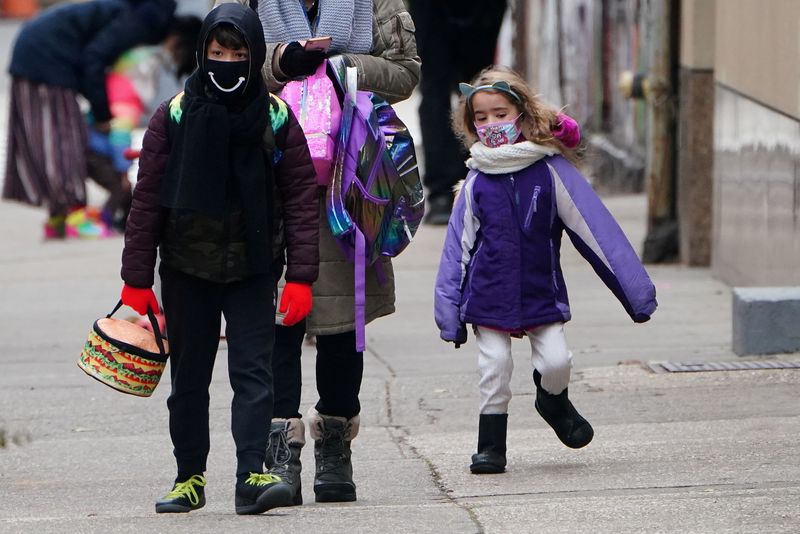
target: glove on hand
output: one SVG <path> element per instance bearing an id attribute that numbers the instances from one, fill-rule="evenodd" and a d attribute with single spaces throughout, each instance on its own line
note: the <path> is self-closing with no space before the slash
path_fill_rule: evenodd
<path id="1" fill-rule="evenodd" d="M 305 50 L 298 42 L 294 41 L 286 46 L 279 59 L 279 65 L 280 69 L 288 78 L 293 79 L 302 78 L 310 75 L 314 73 L 322 62 L 326 59 L 327 55 L 325 51 L 317 50 Z"/>
<path id="2" fill-rule="evenodd" d="M 311 285 L 301 283 L 287 282 L 283 290 L 281 300 L 279 307 L 279 311 L 286 314 L 283 320 L 284 326 L 291 326 L 299 322 L 307 316 L 311 310 L 312 306 L 312 292 Z"/>
<path id="3" fill-rule="evenodd" d="M 160 314 L 160 309 L 155 294 L 151 288 L 138 288 L 124 284 L 121 295 L 122 302 L 133 309 L 141 315 L 146 315 L 149 307 L 155 314 Z"/>
<path id="4" fill-rule="evenodd" d="M 632 316 L 632 318 L 635 323 L 642 323 L 646 322 L 650 320 L 650 315 L 642 314 L 636 314 Z"/>
<path id="5" fill-rule="evenodd" d="M 458 329 L 455 333 L 455 335 L 447 335 L 442 331 L 441 336 L 445 341 L 454 343 L 457 350 L 461 345 L 466 343 L 468 337 L 466 325 L 467 324 L 461 323 Z"/>

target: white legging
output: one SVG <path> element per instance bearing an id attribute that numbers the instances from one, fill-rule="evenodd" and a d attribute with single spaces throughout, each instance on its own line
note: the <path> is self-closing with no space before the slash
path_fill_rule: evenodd
<path id="1" fill-rule="evenodd" d="M 508 406 L 512 395 L 510 385 L 513 368 L 510 334 L 489 328 L 477 326 L 476 331 L 476 338 L 479 351 L 478 364 L 479 370 L 480 414 L 504 414 L 508 412 Z M 542 375 L 541 386 L 550 394 L 559 394 L 568 386 L 572 364 L 572 353 L 568 350 L 563 327 L 565 323 L 556 323 L 525 331 L 531 345 L 533 367 Z"/>

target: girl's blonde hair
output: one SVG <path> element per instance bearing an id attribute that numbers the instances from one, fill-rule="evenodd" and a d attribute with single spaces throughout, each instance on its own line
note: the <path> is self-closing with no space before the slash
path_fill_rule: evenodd
<path id="1" fill-rule="evenodd" d="M 520 126 L 525 139 L 537 144 L 555 148 L 569 159 L 574 161 L 575 157 L 574 151 L 568 148 L 558 139 L 553 136 L 552 131 L 557 127 L 559 110 L 544 103 L 533 92 L 521 76 L 511 69 L 501 66 L 490 66 L 479 73 L 471 82 L 472 86 L 490 85 L 499 81 L 504 81 L 508 83 L 512 91 L 520 97 L 521 103 L 516 102 L 511 96 L 501 91 L 496 91 L 518 107 L 522 113 L 520 120 Z M 466 97 L 462 95 L 457 108 L 454 112 L 452 121 L 454 130 L 468 148 L 478 140 L 476 132 L 472 110 L 467 104 Z"/>

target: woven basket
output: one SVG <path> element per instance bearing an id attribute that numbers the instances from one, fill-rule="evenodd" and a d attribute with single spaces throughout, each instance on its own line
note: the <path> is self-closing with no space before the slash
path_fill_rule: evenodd
<path id="1" fill-rule="evenodd" d="M 152 394 L 159 382 L 169 356 L 167 343 L 161 332 L 152 310 L 147 310 L 155 335 L 146 329 L 127 321 L 116 319 L 111 317 L 122 305 L 121 300 L 109 315 L 95 321 L 77 363 L 80 368 L 89 375 L 102 383 L 119 391 L 137 396 L 148 397 Z"/>

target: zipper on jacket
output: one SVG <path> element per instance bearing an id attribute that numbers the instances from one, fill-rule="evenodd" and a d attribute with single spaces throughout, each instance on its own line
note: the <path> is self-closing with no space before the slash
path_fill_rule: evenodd
<path id="1" fill-rule="evenodd" d="M 534 188 L 531 204 L 527 213 L 524 225 L 525 230 L 529 229 L 533 214 L 538 212 L 538 197 L 541 190 L 541 186 L 537 185 Z"/>

